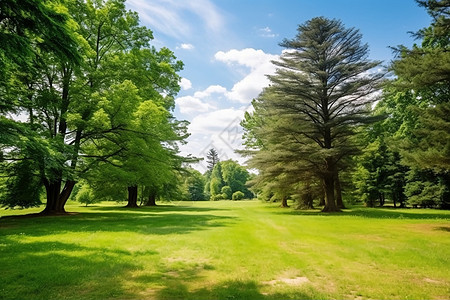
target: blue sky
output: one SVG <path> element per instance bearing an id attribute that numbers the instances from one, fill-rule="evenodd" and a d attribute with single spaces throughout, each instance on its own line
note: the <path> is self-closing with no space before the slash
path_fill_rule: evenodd
<path id="1" fill-rule="evenodd" d="M 191 121 L 189 142 L 181 148 L 183 155 L 191 154 L 198 157 L 204 157 L 207 150 L 212 147 L 216 148 L 223 160 L 230 158 L 245 162 L 233 151 L 241 146 L 242 129 L 238 125 L 250 103 L 268 83 L 265 75 L 273 73 L 275 69 L 270 62 L 278 57 L 283 49 L 278 44 L 285 38 L 291 39 L 295 36 L 298 25 L 316 16 L 340 19 L 345 26 L 359 29 L 363 36 L 363 42 L 368 43 L 370 51 L 369 58 L 375 60 L 382 60 L 386 66 L 393 57 L 392 52 L 388 47 L 402 44 L 410 47 L 414 42 L 409 33 L 429 25 L 431 20 L 427 13 L 412 0 L 216 0 L 127 0 L 127 8 L 139 12 L 141 23 L 154 31 L 153 45 L 158 48 L 164 46 L 174 51 L 177 58 L 183 61 L 185 65 L 184 69 L 180 74 L 183 78 L 181 84 L 182 88 L 176 100 L 175 117 Z M 204 164 L 199 164 L 195 167 L 204 172 Z"/>

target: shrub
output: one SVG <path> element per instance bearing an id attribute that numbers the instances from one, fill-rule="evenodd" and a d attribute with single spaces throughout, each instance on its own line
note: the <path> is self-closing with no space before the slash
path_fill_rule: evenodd
<path id="1" fill-rule="evenodd" d="M 244 198 L 244 193 L 240 191 L 236 191 L 236 192 L 232 194 L 232 200 L 240 200 Z"/>
<path id="2" fill-rule="evenodd" d="M 221 192 L 223 196 L 224 199 L 226 199 L 230 200 L 232 197 L 232 190 L 230 186 L 224 186 L 223 188 L 222 186 Z"/>
<path id="3" fill-rule="evenodd" d="M 216 178 L 212 178 L 210 184 L 210 193 L 212 196 L 220 194 L 220 184 L 221 186 L 220 180 Z"/>
<path id="4" fill-rule="evenodd" d="M 76 200 L 81 203 L 85 204 L 87 207 L 90 203 L 91 204 L 98 202 L 96 196 L 95 198 L 92 191 L 88 185 L 83 185 L 78 192 L 76 196 Z"/>
<path id="5" fill-rule="evenodd" d="M 217 195 L 212 195 L 211 198 L 212 202 L 213 201 L 223 200 L 224 199 L 223 194 L 215 194 Z"/>

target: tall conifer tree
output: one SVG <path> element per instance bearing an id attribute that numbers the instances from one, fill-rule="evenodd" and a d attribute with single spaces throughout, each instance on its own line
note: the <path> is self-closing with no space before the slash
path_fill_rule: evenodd
<path id="1" fill-rule="evenodd" d="M 207 167 L 209 172 L 213 172 L 212 171 L 217 163 L 220 161 L 218 152 L 213 148 L 211 148 L 208 152 L 206 158 L 207 156 Z"/>
<path id="2" fill-rule="evenodd" d="M 378 89 L 383 73 L 371 71 L 381 63 L 367 60 L 368 46 L 361 42 L 362 37 L 358 30 L 344 27 L 340 21 L 319 17 L 310 20 L 298 27 L 298 33 L 293 40 L 285 39 L 280 45 L 286 48 L 279 60 L 273 62 L 278 68 L 275 75 L 269 76 L 272 85 L 263 91 L 254 103 L 255 113 L 242 123 L 248 132 L 246 136 L 259 141 L 250 143 L 259 147 L 257 151 L 250 152 L 250 166 L 255 168 L 277 166 L 276 176 L 283 172 L 291 177 L 296 176 L 300 182 L 305 173 L 320 179 L 326 196 L 324 211 L 339 211 L 336 201 L 335 184 L 338 179 L 338 173 L 345 158 L 357 152 L 358 147 L 353 138 L 356 126 L 371 121 L 367 113 L 370 105 L 375 99 L 372 94 Z M 258 126 L 251 126 L 251 119 L 257 120 Z M 284 169 L 278 167 L 282 164 Z"/>

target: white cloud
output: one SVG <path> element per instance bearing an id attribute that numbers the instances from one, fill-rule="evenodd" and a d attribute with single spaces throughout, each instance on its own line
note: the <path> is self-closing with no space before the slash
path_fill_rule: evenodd
<path id="1" fill-rule="evenodd" d="M 212 85 L 201 91 L 197 91 L 189 96 L 181 97 L 175 100 L 181 113 L 188 117 L 190 123 L 188 130 L 192 135 L 187 139 L 188 143 L 180 147 L 183 154 L 192 154 L 198 157 L 204 157 L 209 148 L 215 148 L 221 156 L 221 160 L 234 159 L 243 164 L 245 160 L 233 151 L 242 148 L 242 139 L 243 129 L 239 126 L 246 110 L 251 110 L 250 104 L 252 99 L 256 97 L 269 82 L 266 75 L 274 73 L 276 68 L 270 61 L 279 59 L 279 55 L 268 54 L 261 50 L 247 48 L 242 50 L 233 49 L 225 52 L 221 50 L 214 55 L 216 61 L 222 62 L 231 67 L 235 73 L 238 69 L 245 71 L 240 80 L 235 83 L 230 90 L 220 85 Z M 201 163 L 195 167 L 201 171 L 206 171 Z M 241 103 L 239 108 L 230 107 L 233 103 Z"/>
<path id="2" fill-rule="evenodd" d="M 172 37 L 179 38 L 190 36 L 196 29 L 201 28 L 209 32 L 220 32 L 224 26 L 224 18 L 216 6 L 209 0 L 184 1 L 170 0 L 128 0 L 126 3 L 128 8 L 139 13 L 141 20 L 153 30 L 163 33 Z M 194 24 L 198 24 L 198 28 L 193 28 Z M 192 15 L 194 18 L 194 23 L 192 20 Z"/>
<path id="3" fill-rule="evenodd" d="M 195 13 L 201 18 L 206 26 L 210 31 L 217 32 L 222 30 L 224 25 L 224 20 L 222 14 L 218 9 L 211 1 L 207 0 L 183 1 L 175 0 L 176 3 L 181 5 L 190 11 Z"/>
<path id="4" fill-rule="evenodd" d="M 186 96 L 175 99 L 175 102 L 179 109 L 182 114 L 203 113 L 208 111 L 211 109 L 216 108 L 212 105 L 207 103 L 202 102 L 201 100 L 195 97 L 191 96 Z"/>
<path id="5" fill-rule="evenodd" d="M 237 64 L 249 67 L 252 69 L 258 68 L 261 64 L 270 63 L 270 61 L 278 58 L 277 55 L 266 54 L 264 51 L 251 48 L 247 48 L 241 50 L 233 49 L 226 52 L 220 51 L 215 54 L 215 59 L 226 63 L 232 65 L 237 63 Z"/>
<path id="6" fill-rule="evenodd" d="M 209 112 L 204 114 L 200 114 L 193 118 L 189 127 L 189 131 L 194 134 L 219 134 L 227 128 L 235 119 L 243 117 L 244 111 L 242 110 L 232 108 L 228 108 Z"/>
<path id="7" fill-rule="evenodd" d="M 192 84 L 190 80 L 185 78 L 181 78 L 180 83 L 180 87 L 184 90 L 188 90 L 192 88 Z"/>
<path id="8" fill-rule="evenodd" d="M 182 43 L 184 44 L 181 44 L 180 48 L 186 50 L 191 50 L 195 48 L 192 44 L 186 43 Z"/>
<path id="9" fill-rule="evenodd" d="M 221 94 L 225 95 L 227 93 L 227 89 L 219 85 L 212 85 L 202 91 L 198 91 L 191 95 L 180 97 L 175 100 L 176 104 L 179 108 L 180 112 L 183 114 L 191 115 L 195 113 L 197 114 L 202 113 L 208 112 L 217 107 L 212 104 L 207 102 L 208 98 L 214 94 Z M 190 81 L 186 79 L 189 82 L 187 83 L 191 88 Z M 183 82 L 184 77 L 181 81 Z"/>
<path id="10" fill-rule="evenodd" d="M 186 145 L 182 145 L 180 149 L 183 154 L 193 153 L 196 157 L 204 157 L 210 148 L 215 148 L 218 152 L 221 160 L 234 159 L 244 164 L 244 159 L 234 152 L 235 149 L 242 148 L 242 135 L 243 131 L 240 124 L 245 112 L 245 106 L 237 109 L 233 108 L 223 109 L 197 115 L 192 120 L 188 130 L 191 134 Z M 206 164 L 203 162 L 193 166 L 202 172 L 206 171 Z"/>
<path id="11" fill-rule="evenodd" d="M 266 76 L 275 72 L 276 68 L 272 63 L 272 61 L 278 59 L 279 56 L 265 53 L 261 50 L 257 50 L 250 48 L 245 48 L 247 49 L 239 50 L 233 49 L 227 52 L 220 51 L 215 54 L 215 58 L 219 61 L 232 65 L 236 64 L 245 66 L 250 68 L 250 72 L 240 81 L 235 84 L 232 89 L 227 95 L 230 100 L 242 103 L 250 103 L 251 100 L 259 95 L 263 88 L 269 84 L 269 80 Z"/>
<path id="12" fill-rule="evenodd" d="M 220 94 L 224 94 L 228 91 L 227 90 L 226 88 L 219 85 L 212 85 L 203 91 L 197 91 L 194 95 L 194 97 L 199 98 L 205 98 L 210 96 L 215 93 Z"/>
<path id="13" fill-rule="evenodd" d="M 258 31 L 260 36 L 262 37 L 269 38 L 273 38 L 278 36 L 278 34 L 273 33 L 272 29 L 271 29 L 268 27 L 263 27 L 265 28 L 260 28 Z"/>

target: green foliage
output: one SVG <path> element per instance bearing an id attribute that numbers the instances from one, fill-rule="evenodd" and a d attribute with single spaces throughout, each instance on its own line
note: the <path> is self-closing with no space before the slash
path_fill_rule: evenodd
<path id="1" fill-rule="evenodd" d="M 222 192 L 223 199 L 230 200 L 232 199 L 232 196 L 233 192 L 230 186 L 223 186 L 221 189 L 221 194 Z"/>
<path id="2" fill-rule="evenodd" d="M 356 159 L 357 163 L 357 167 L 352 176 L 352 180 L 356 188 L 356 193 L 367 206 L 372 207 L 377 205 L 383 206 L 387 198 L 393 201 L 395 207 L 398 203 L 402 208 L 405 204 L 404 186 L 406 179 L 406 173 L 409 169 L 401 164 L 399 153 L 391 149 L 385 140 L 388 140 L 380 130 L 385 125 L 377 123 L 366 131 L 368 143 L 365 149 L 363 149 L 363 154 Z"/>
<path id="3" fill-rule="evenodd" d="M 96 203 L 100 202 L 98 198 L 95 197 L 93 192 L 90 186 L 84 183 L 78 191 L 76 197 L 76 201 L 86 205 L 87 206 L 90 204 Z"/>
<path id="4" fill-rule="evenodd" d="M 408 198 L 408 203 L 414 207 L 420 206 L 421 207 L 427 207 L 432 208 L 437 207 L 444 208 L 448 207 L 449 200 L 448 182 L 443 181 L 449 177 L 437 177 L 433 172 L 429 170 L 412 169 L 408 172 L 407 181 L 405 188 L 405 193 Z"/>
<path id="5" fill-rule="evenodd" d="M 348 158 L 358 153 L 360 147 L 354 136 L 359 125 L 373 122 L 374 118 L 368 115 L 370 105 L 375 99 L 371 96 L 379 87 L 384 74 L 372 70 L 381 63 L 367 60 L 368 46 L 363 44 L 361 34 L 354 28 L 346 29 L 340 21 L 319 17 L 310 20 L 298 26 L 296 37 L 291 40 L 285 39 L 281 45 L 287 49 L 274 64 L 278 67 L 276 74 L 269 76 L 271 83 L 253 102 L 254 114 L 246 114 L 243 124 L 245 131 L 244 136 L 248 151 L 242 152 L 250 157 L 249 166 L 258 169 L 260 173 L 259 185 L 270 184 L 277 194 L 284 193 L 283 198 L 297 193 L 296 188 L 301 180 L 314 180 L 322 182 L 326 195 L 326 204 L 323 211 L 339 211 L 335 198 L 340 199 L 340 191 L 335 190 L 334 185 L 338 186 L 339 171 L 348 167 Z"/>
<path id="6" fill-rule="evenodd" d="M 253 195 L 246 186 L 247 181 L 249 180 L 250 176 L 249 172 L 243 167 L 236 162 L 232 160 L 229 160 L 221 162 L 222 168 L 223 179 L 225 184 L 230 187 L 231 191 L 227 199 L 231 199 L 232 193 L 239 191 L 243 192 L 246 198 L 250 199 L 253 198 Z"/>
<path id="7" fill-rule="evenodd" d="M 39 2 L 27 0 L 21 2 L 9 1 L 1 3 L 2 20 L 0 27 L 3 43 L 0 48 L 0 58 L 7 68 L 7 72 L 0 77 L 0 95 L 7 93 L 2 99 L 17 99 L 7 105 L 0 102 L 0 110 L 11 112 L 20 111 L 29 118 L 21 130 L 20 139 L 14 137 L 15 126 L 11 126 L 11 120 L 4 117 L 0 120 L 0 127 L 11 127 L 0 138 L 4 156 L 3 167 L 13 171 L 9 165 L 20 159 L 36 159 L 33 172 L 45 186 L 47 195 L 46 212 L 62 212 L 75 182 L 82 178 L 88 180 L 94 194 L 98 194 L 100 198 L 123 199 L 122 189 L 139 184 L 148 186 L 160 195 L 168 196 L 176 193 L 177 175 L 185 159 L 178 155 L 178 144 L 188 136 L 186 122 L 176 120 L 171 113 L 174 107 L 174 98 L 179 89 L 179 72 L 183 67 L 182 62 L 177 61 L 172 51 L 164 47 L 158 50 L 150 45 L 152 31 L 140 25 L 137 13 L 126 10 L 124 0 L 91 1 L 68 0 L 62 4 L 51 1 Z M 38 148 L 41 155 L 30 155 L 29 148 Z M 19 51 L 5 51 L 17 46 L 24 48 Z M 14 147 L 14 151 L 3 151 L 8 147 Z"/>
<path id="8" fill-rule="evenodd" d="M 206 159 L 207 157 L 207 163 L 208 171 L 211 172 L 212 172 L 216 164 L 220 161 L 218 153 L 214 148 L 211 148 L 207 153 Z"/>
<path id="9" fill-rule="evenodd" d="M 237 191 L 233 193 L 232 196 L 232 200 L 240 200 L 244 199 L 245 196 L 243 192 L 239 191 Z"/>
<path id="10" fill-rule="evenodd" d="M 189 169 L 189 174 L 185 182 L 187 186 L 188 195 L 188 199 L 192 201 L 201 201 L 206 200 L 205 194 L 204 193 L 205 179 L 203 175 L 198 171 L 193 169 Z"/>
<path id="11" fill-rule="evenodd" d="M 449 29 L 448 2 L 434 1 L 416 1 L 422 6 L 426 7 L 434 19 L 430 27 L 420 30 L 415 37 L 422 39 L 422 45 L 416 45 L 411 49 L 401 46 L 397 50 L 399 55 L 391 67 L 397 77 L 385 87 L 382 99 L 377 105 L 373 114 L 386 117 L 386 119 L 375 124 L 365 130 L 366 137 L 364 154 L 358 160 L 358 167 L 353 176 L 359 194 L 368 206 L 373 206 L 379 199 L 381 206 L 385 197 L 403 206 L 407 203 L 412 206 L 449 208 L 450 199 L 450 182 L 448 174 L 450 167 L 450 108 L 449 104 L 450 94 L 449 84 L 450 80 Z"/>
<path id="12" fill-rule="evenodd" d="M 435 106 L 422 109 L 417 108 L 417 127 L 413 130 L 411 139 L 405 141 L 403 148 L 408 149 L 414 148 L 414 151 L 403 151 L 402 153 L 406 163 L 411 166 L 416 166 L 420 168 L 432 170 L 438 174 L 450 171 L 450 100 L 449 102 L 436 104 Z"/>
<path id="13" fill-rule="evenodd" d="M 209 192 L 212 200 L 218 200 L 219 196 L 222 199 L 232 199 L 232 194 L 237 191 L 240 191 L 244 193 L 245 197 L 249 199 L 253 198 L 253 193 L 247 188 L 246 183 L 250 178 L 250 174 L 244 167 L 240 165 L 235 161 L 231 160 L 223 161 L 217 163 L 211 173 L 209 183 Z M 207 171 L 207 176 L 209 173 Z"/>
<path id="14" fill-rule="evenodd" d="M 210 182 L 210 191 L 211 197 L 213 197 L 219 194 L 220 194 L 221 188 L 221 184 L 220 179 L 216 178 L 212 178 Z"/>
<path id="15" fill-rule="evenodd" d="M 42 188 L 39 176 L 35 172 L 35 163 L 29 160 L 23 160 L 10 165 L 7 171 L 10 175 L 1 187 L 0 205 L 12 208 L 17 207 L 25 208 L 39 206 L 41 203 L 41 197 Z"/>
<path id="16" fill-rule="evenodd" d="M 0 46 L 0 80 L 3 84 L 5 78 L 14 66 L 9 65 L 13 64 L 25 70 L 31 66 L 33 57 L 40 51 L 53 53 L 69 61 L 76 62 L 80 62 L 80 54 L 76 51 L 77 47 L 76 37 L 73 35 L 72 28 L 74 25 L 67 12 L 67 9 L 59 3 L 55 1 L 21 0 L 13 0 L 11 1 L 1 1 L 0 8 L 2 21 L 0 24 L 0 35 L 2 42 Z"/>
<path id="17" fill-rule="evenodd" d="M 213 196 L 212 194 L 210 200 L 213 201 L 217 201 L 226 199 L 223 197 L 227 195 L 221 194 L 214 194 Z"/>
<path id="18" fill-rule="evenodd" d="M 450 70 L 449 33 L 448 4 L 444 1 L 417 1 L 420 5 L 426 7 L 434 19 L 430 27 L 420 30 L 415 36 L 423 40 L 420 46 L 416 45 L 411 49 L 401 46 L 397 49 L 399 55 L 392 65 L 392 69 L 397 77 L 386 87 L 382 101 L 377 106 L 377 113 L 389 116 L 386 120 L 380 124 L 377 132 L 382 136 L 381 140 L 387 145 L 387 149 L 379 152 L 383 153 L 381 160 L 376 164 L 387 171 L 386 182 L 383 187 L 373 183 L 368 184 L 374 193 L 384 193 L 384 191 L 395 191 L 391 197 L 395 201 L 400 198 L 403 202 L 402 194 L 407 197 L 409 205 L 429 207 L 437 205 L 442 208 L 449 207 L 450 198 L 448 192 L 450 185 L 448 178 L 448 173 L 450 169 L 450 108 L 449 104 L 450 94 Z M 375 170 L 368 168 L 366 161 L 365 172 L 373 178 L 377 176 Z"/>

